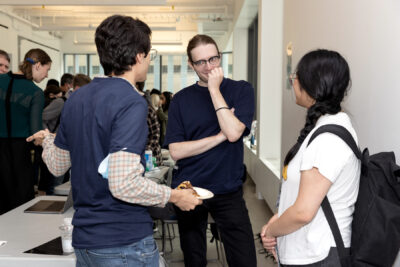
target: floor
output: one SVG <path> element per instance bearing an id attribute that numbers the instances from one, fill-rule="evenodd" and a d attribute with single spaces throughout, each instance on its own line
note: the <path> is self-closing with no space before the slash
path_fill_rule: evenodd
<path id="1" fill-rule="evenodd" d="M 273 267 L 277 266 L 270 257 L 267 257 L 257 236 L 261 229 L 261 228 L 268 220 L 272 216 L 272 212 L 266 204 L 264 200 L 257 199 L 255 191 L 255 185 L 249 177 L 244 184 L 244 196 L 252 224 L 253 232 L 255 235 L 255 242 L 257 253 L 257 267 Z M 169 242 L 166 243 L 166 252 L 164 256 L 168 267 L 184 267 L 182 250 L 180 250 L 179 237 L 177 226 L 173 225 L 176 237 L 172 241 L 173 250 L 172 253 Z M 211 243 L 208 242 L 207 258 L 208 262 L 207 266 L 210 267 L 223 266 L 220 261 L 217 260 L 217 251 L 215 241 Z M 159 231 L 154 234 L 161 250 L 161 241 L 159 238 Z M 210 231 L 207 231 L 208 240 L 211 240 L 212 236 Z M 161 225 L 159 224 L 157 229 L 161 229 Z"/>

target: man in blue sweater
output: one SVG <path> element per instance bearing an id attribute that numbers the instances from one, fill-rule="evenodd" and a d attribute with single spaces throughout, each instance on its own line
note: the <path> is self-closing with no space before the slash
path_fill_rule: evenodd
<path id="1" fill-rule="evenodd" d="M 135 87 L 136 82 L 145 81 L 150 61 L 150 28 L 140 20 L 125 16 L 114 15 L 104 20 L 96 30 L 95 41 L 102 66 L 107 77 L 95 78 L 92 82 L 73 93 L 65 104 L 62 112 L 60 125 L 56 137 L 47 131 L 40 131 L 27 139 L 43 146 L 43 159 L 54 176 L 60 176 L 71 167 L 71 181 L 75 212 L 72 223 L 74 227 L 72 243 L 74 247 L 78 266 L 143 266 L 158 267 L 158 250 L 153 237 L 153 223 L 146 206 L 163 206 L 170 201 L 183 210 L 190 210 L 202 202 L 193 195 L 192 190 L 176 190 L 155 183 L 143 176 L 144 168 L 144 152 L 148 134 L 146 117 L 148 109 L 146 101 Z M 100 174 L 98 170 L 100 163 L 108 156 L 108 174 Z"/>
<path id="2" fill-rule="evenodd" d="M 254 90 L 248 82 L 242 81 L 234 81 L 223 77 L 223 72 L 220 66 L 221 55 L 214 40 L 207 35 L 196 35 L 189 42 L 187 49 L 189 64 L 197 74 L 199 78 L 198 82 L 178 92 L 173 98 L 169 108 L 167 132 L 164 145 L 168 145 L 172 157 L 176 162 L 177 169 L 174 173 L 172 187 L 175 187 L 185 180 L 189 180 L 193 186 L 205 188 L 216 194 L 212 199 L 204 200 L 203 205 L 196 207 L 194 211 L 181 211 L 177 208 L 177 213 L 180 235 L 181 247 L 184 253 L 185 266 L 196 267 L 206 267 L 206 231 L 208 212 L 212 215 L 220 231 L 222 241 L 224 245 L 229 266 L 256 267 L 256 260 L 254 240 L 247 209 L 243 198 L 242 179 L 244 174 L 242 137 L 249 133 L 254 112 Z"/>

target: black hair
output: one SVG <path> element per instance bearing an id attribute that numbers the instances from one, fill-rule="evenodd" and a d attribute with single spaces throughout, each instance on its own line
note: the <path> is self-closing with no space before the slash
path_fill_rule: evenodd
<path id="1" fill-rule="evenodd" d="M 151 29 L 142 21 L 128 16 L 114 15 L 104 20 L 96 29 L 95 37 L 95 41 L 101 64 L 104 70 L 105 75 L 120 75 L 131 69 L 131 66 L 136 64 L 136 56 L 141 53 L 143 53 L 147 56 L 151 48 L 150 38 L 151 36 Z"/>
<path id="2" fill-rule="evenodd" d="M 66 73 L 62 75 L 61 80 L 61 86 L 64 86 L 66 83 L 71 84 L 73 83 L 74 76 L 73 75 L 69 73 Z"/>
<path id="3" fill-rule="evenodd" d="M 136 82 L 136 89 L 140 91 L 141 92 L 143 92 L 144 87 L 145 83 L 144 81 L 142 82 Z"/>
<path id="4" fill-rule="evenodd" d="M 54 85 L 58 87 L 60 86 L 58 81 L 55 79 L 49 79 L 47 82 L 46 87 L 48 87 L 50 85 Z"/>
<path id="5" fill-rule="evenodd" d="M 61 93 L 62 91 L 59 86 L 52 84 L 48 85 L 47 85 L 45 90 L 44 91 L 44 95 L 45 97 L 49 97 L 51 93 L 55 95 Z"/>
<path id="6" fill-rule="evenodd" d="M 335 114 L 341 111 L 341 103 L 349 87 L 350 81 L 350 72 L 349 67 L 346 61 L 338 52 L 321 49 L 312 51 L 303 56 L 297 66 L 296 74 L 301 90 L 305 90 L 309 96 L 313 98 L 315 102 L 307 111 L 306 123 L 304 127 L 301 131 L 296 143 L 289 151 L 286 156 L 284 161 L 284 165 L 288 165 L 291 160 L 295 156 L 306 137 L 315 126 L 318 119 L 325 114 Z"/>
<path id="7" fill-rule="evenodd" d="M 161 95 L 161 91 L 155 88 L 154 88 L 150 91 L 150 95 L 154 94 Z"/>
<path id="8" fill-rule="evenodd" d="M 165 104 L 162 105 L 163 111 L 168 111 L 169 107 L 172 97 L 172 93 L 168 91 L 163 91 L 165 92 L 162 92 L 163 97 L 164 95 L 165 100 Z"/>

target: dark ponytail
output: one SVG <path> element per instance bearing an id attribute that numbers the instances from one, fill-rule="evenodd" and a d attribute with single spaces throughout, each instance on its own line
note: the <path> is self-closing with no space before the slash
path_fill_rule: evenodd
<path id="1" fill-rule="evenodd" d="M 284 166 L 288 165 L 289 163 L 297 153 L 300 147 L 309 133 L 311 132 L 319 118 L 323 115 L 328 114 L 335 114 L 341 111 L 341 103 L 348 89 L 350 81 L 350 71 L 347 63 L 343 57 L 338 53 L 334 51 L 324 50 L 315 50 L 303 56 L 298 64 L 296 74 L 300 85 L 300 89 L 306 91 L 309 96 L 313 98 L 315 102 L 307 111 L 306 122 L 304 127 L 301 131 L 297 141 L 287 154 L 284 161 Z"/>

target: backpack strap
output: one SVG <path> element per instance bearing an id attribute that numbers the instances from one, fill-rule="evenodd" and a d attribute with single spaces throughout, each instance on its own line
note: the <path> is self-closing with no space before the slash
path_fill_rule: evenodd
<path id="1" fill-rule="evenodd" d="M 334 124 L 328 124 L 320 127 L 313 133 L 308 142 L 307 146 L 319 135 L 326 132 L 334 134 L 341 138 L 352 150 L 358 159 L 362 159 L 362 154 L 354 139 L 349 131 L 344 127 L 340 125 Z"/>
<path id="2" fill-rule="evenodd" d="M 343 240 L 336 220 L 334 214 L 327 196 L 326 195 L 321 204 L 322 209 L 330 227 L 334 237 L 342 267 L 349 266 L 346 257 L 350 256 L 345 249 Z M 362 154 L 350 132 L 344 127 L 339 125 L 333 124 L 328 124 L 320 127 L 313 133 L 308 142 L 307 146 L 319 135 L 326 132 L 334 134 L 341 138 L 352 150 L 358 159 L 362 159 Z"/>

